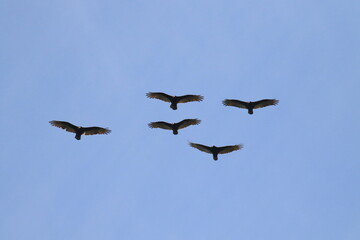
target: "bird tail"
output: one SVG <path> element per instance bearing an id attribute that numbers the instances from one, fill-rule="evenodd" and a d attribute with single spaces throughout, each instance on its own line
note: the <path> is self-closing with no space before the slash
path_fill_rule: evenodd
<path id="1" fill-rule="evenodd" d="M 176 135 L 178 134 L 178 130 L 177 129 L 173 129 L 173 134 Z"/>
<path id="2" fill-rule="evenodd" d="M 172 103 L 170 106 L 170 108 L 173 108 L 171 109 L 176 110 L 177 108 L 177 104 L 175 103 L 176 104 Z"/>
<path id="3" fill-rule="evenodd" d="M 213 158 L 215 161 L 219 159 L 218 158 L 217 154 L 213 154 Z"/>
<path id="4" fill-rule="evenodd" d="M 75 138 L 78 140 L 82 139 L 81 138 L 81 134 L 76 134 Z"/>
<path id="5" fill-rule="evenodd" d="M 251 108 L 249 109 L 248 110 L 248 114 L 253 114 L 253 109 Z"/>

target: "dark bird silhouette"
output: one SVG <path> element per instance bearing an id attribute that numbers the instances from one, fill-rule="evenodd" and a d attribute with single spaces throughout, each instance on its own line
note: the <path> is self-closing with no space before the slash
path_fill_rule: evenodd
<path id="1" fill-rule="evenodd" d="M 177 104 L 180 103 L 184 103 L 196 101 L 202 101 L 204 97 L 200 95 L 191 95 L 175 96 L 171 96 L 161 92 L 149 92 L 145 95 L 149 98 L 153 98 L 161 100 L 166 102 L 170 102 L 171 103 L 170 108 L 173 108 L 171 109 L 176 110 L 177 108 Z"/>
<path id="2" fill-rule="evenodd" d="M 112 131 L 106 128 L 96 127 L 79 127 L 72 124 L 68 122 L 62 121 L 56 121 L 54 120 L 49 122 L 52 126 L 58 127 L 64 129 L 69 132 L 75 133 L 76 134 L 75 137 L 78 141 L 79 140 L 81 139 L 81 135 L 87 135 L 104 134 L 108 134 Z"/>
<path id="3" fill-rule="evenodd" d="M 243 148 L 243 145 L 234 145 L 219 147 L 213 146 L 211 147 L 199 144 L 193 143 L 190 142 L 189 145 L 201 151 L 212 154 L 215 161 L 218 160 L 218 154 L 222 154 L 229 153 L 233 151 L 239 150 Z"/>
<path id="4" fill-rule="evenodd" d="M 277 105 L 279 101 L 275 99 L 265 99 L 253 102 L 246 102 L 238 100 L 232 99 L 227 99 L 223 100 L 223 105 L 228 106 L 232 106 L 240 108 L 248 109 L 248 113 L 251 114 L 253 114 L 253 109 L 263 108 L 264 107 L 273 105 Z"/>
<path id="5" fill-rule="evenodd" d="M 163 121 L 153 122 L 152 122 L 147 125 L 151 128 L 159 128 L 168 130 L 172 130 L 174 135 L 176 135 L 178 134 L 178 130 L 181 129 L 185 128 L 191 125 L 196 125 L 200 124 L 201 120 L 195 119 L 185 119 L 177 123 L 168 123 Z"/>

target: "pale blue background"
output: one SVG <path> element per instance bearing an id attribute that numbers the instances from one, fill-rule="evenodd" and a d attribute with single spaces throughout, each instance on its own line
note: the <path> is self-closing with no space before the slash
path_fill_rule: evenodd
<path id="1" fill-rule="evenodd" d="M 0 5 L 0 129 L 0 239 L 9 240 L 135 239 L 158 240 L 231 240 L 296 239 L 360 240 L 360 156 L 359 152 L 360 32 L 360 1 L 279 0 L 267 1 L 256 0 L 222 1 L 207 0 L 181 1 L 99 1 L 91 0 L 31 1 L 1 0 Z M 74 135 L 50 126 L 49 120 L 66 120 L 78 125 L 108 127 L 114 131 L 109 136 L 84 136 L 81 141 L 76 141 Z M 201 94 L 206 97 L 202 103 L 181 104 L 177 111 L 170 110 L 169 104 L 144 97 L 147 91 L 162 91 L 171 94 Z M 281 100 L 279 105 L 258 110 L 251 116 L 243 110 L 222 106 L 221 101 L 225 98 L 248 100 L 275 98 Z M 184 118 L 200 118 L 203 123 L 182 130 L 177 137 L 164 130 L 147 128 L 147 122 L 160 120 L 176 122 Z M 210 155 L 189 147 L 188 141 L 211 145 L 245 144 L 243 150 L 220 156 L 218 162 L 213 161 Z"/>

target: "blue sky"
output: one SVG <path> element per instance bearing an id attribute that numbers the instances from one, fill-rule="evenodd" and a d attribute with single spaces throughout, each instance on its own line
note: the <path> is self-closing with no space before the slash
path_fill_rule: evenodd
<path id="1" fill-rule="evenodd" d="M 0 161 L 0 239 L 129 239 L 209 240 L 226 239 L 334 239 L 354 240 L 360 238 L 360 157 L 358 144 L 360 111 L 356 105 L 360 87 L 360 58 L 359 1 L 353 1 L 201 1 L 14 1 L 2 0 L 0 4 L 0 27 L 2 34 L 0 41 L 0 122 L 2 127 Z M 84 136 L 81 141 L 76 141 L 74 135 L 50 126 L 49 120 L 65 120 L 77 125 L 109 127 L 113 132 L 106 136 Z M 172 111 L 167 103 L 146 98 L 145 92 L 160 91 L 175 95 L 200 94 L 205 97 L 204 102 L 179 105 L 178 111 Z M 221 101 L 226 98 L 249 100 L 275 98 L 281 100 L 278 106 L 255 110 L 254 115 L 248 115 L 244 110 L 222 106 Z M 244 144 L 243 150 L 219 156 L 219 161 L 213 161 L 211 156 L 188 146 L 188 141 L 210 145 Z M 184 129 L 176 137 L 169 131 L 148 128 L 147 123 L 153 121 L 177 122 L 185 118 L 200 118 L 202 124 Z"/>

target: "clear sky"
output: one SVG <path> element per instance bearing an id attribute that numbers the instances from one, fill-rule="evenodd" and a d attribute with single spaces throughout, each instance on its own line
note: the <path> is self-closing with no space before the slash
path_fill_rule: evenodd
<path id="1" fill-rule="evenodd" d="M 0 239 L 13 240 L 80 240 L 114 239 L 179 240 L 283 240 L 323 239 L 330 240 L 360 240 L 360 155 L 359 151 L 360 111 L 357 105 L 360 91 L 360 1 L 283 0 L 263 1 L 259 0 L 219 1 L 211 0 L 97 1 L 93 0 L 31 1 L 1 0 L 0 5 L 0 125 Z M 85 136 L 78 142 L 72 134 L 50 125 L 49 120 L 65 120 L 77 125 L 109 127 L 112 131 L 111 135 Z M 199 94 L 205 96 L 204 102 L 183 104 L 174 112 L 167 103 L 145 98 L 148 91 L 161 91 L 172 95 Z M 254 115 L 248 115 L 245 110 L 224 106 L 220 103 L 225 97 L 247 101 L 273 97 L 280 100 L 279 106 L 255 110 Z M 245 144 L 242 150 L 219 156 L 219 161 L 213 161 L 211 156 L 188 146 L 189 141 L 209 145 Z M 177 122 L 185 118 L 199 118 L 203 123 L 181 130 L 176 137 L 169 131 L 148 128 L 147 123 L 154 121 Z"/>

